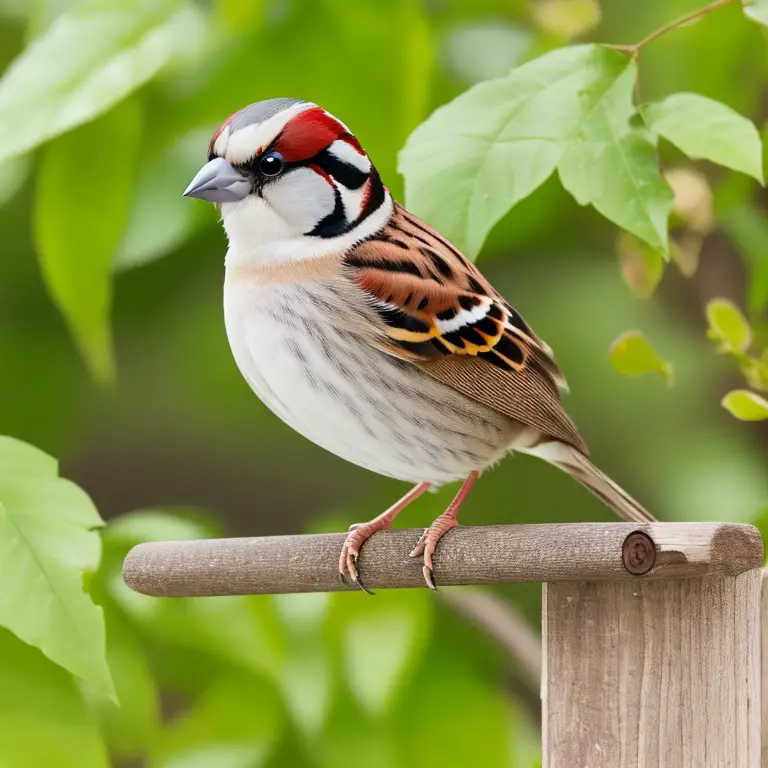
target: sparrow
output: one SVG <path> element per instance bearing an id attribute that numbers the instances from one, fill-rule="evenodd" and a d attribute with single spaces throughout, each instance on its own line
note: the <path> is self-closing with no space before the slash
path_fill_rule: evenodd
<path id="1" fill-rule="evenodd" d="M 397 515 L 428 489 L 461 480 L 461 489 L 445 511 L 426 529 L 410 555 L 422 558 L 426 585 L 435 590 L 433 562 L 439 539 L 458 524 L 458 510 L 481 473 L 513 450 L 535 455 L 569 473 L 624 519 L 644 523 L 655 518 L 589 460 L 587 446 L 560 401 L 567 384 L 550 348 L 455 245 L 393 199 L 363 147 L 345 124 L 314 103 L 291 98 L 275 98 L 251 104 L 229 117 L 215 132 L 208 147 L 208 160 L 182 194 L 216 204 L 228 241 L 225 263 L 224 314 L 228 340 L 239 371 L 266 406 L 297 432 L 336 455 L 379 474 L 416 484 L 397 502 L 369 522 L 351 526 L 340 554 L 339 575 L 365 590 L 357 564 L 362 544 L 375 532 L 390 528 Z"/>

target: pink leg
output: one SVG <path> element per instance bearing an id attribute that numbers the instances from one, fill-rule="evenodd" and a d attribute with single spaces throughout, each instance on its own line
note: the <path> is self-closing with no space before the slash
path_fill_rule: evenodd
<path id="1" fill-rule="evenodd" d="M 430 487 L 430 483 L 423 482 L 418 484 L 387 510 L 369 522 L 350 526 L 349 532 L 344 543 L 341 554 L 339 568 L 342 581 L 346 583 L 344 576 L 348 575 L 355 584 L 365 591 L 371 593 L 365 587 L 360 579 L 357 569 L 357 561 L 362 544 L 376 532 L 381 530 L 390 529 L 395 518 L 403 509 L 420 496 Z"/>
<path id="2" fill-rule="evenodd" d="M 410 557 L 416 557 L 423 554 L 424 558 L 423 573 L 427 584 L 432 590 L 436 591 L 433 573 L 433 556 L 438 542 L 446 532 L 459 525 L 457 515 L 470 490 L 479 476 L 479 471 L 473 471 L 467 477 L 456 496 L 444 513 L 440 515 L 422 535 L 414 550 L 410 553 Z"/>

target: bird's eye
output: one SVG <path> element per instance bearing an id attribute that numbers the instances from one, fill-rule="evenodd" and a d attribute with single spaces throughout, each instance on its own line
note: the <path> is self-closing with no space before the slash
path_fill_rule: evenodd
<path id="1" fill-rule="evenodd" d="M 271 151 L 263 156 L 259 163 L 259 167 L 261 174 L 267 177 L 273 177 L 278 175 L 283 170 L 284 164 L 283 158 L 279 152 Z"/>

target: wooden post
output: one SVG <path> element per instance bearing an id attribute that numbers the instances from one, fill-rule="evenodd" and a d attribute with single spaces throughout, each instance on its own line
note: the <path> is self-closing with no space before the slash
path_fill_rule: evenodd
<path id="1" fill-rule="evenodd" d="M 435 559 L 435 579 L 439 586 L 531 581 L 544 582 L 542 691 L 544 768 L 761 768 L 768 768 L 768 739 L 761 736 L 761 723 L 768 727 L 768 696 L 761 693 L 763 675 L 768 681 L 768 621 L 762 608 L 764 547 L 755 527 L 735 524 L 607 523 L 595 524 L 462 527 L 450 531 L 440 543 Z M 339 580 L 338 557 L 345 534 L 144 543 L 127 555 L 123 571 L 126 584 L 145 594 L 169 597 L 327 591 L 353 588 Z M 363 546 L 358 566 L 368 586 L 380 588 L 425 587 L 420 562 L 407 556 L 422 530 L 378 532 Z"/>
<path id="2" fill-rule="evenodd" d="M 761 768 L 761 598 L 764 570 L 755 568 L 739 575 L 682 580 L 545 584 L 543 598 L 543 767 L 551 768 Z"/>

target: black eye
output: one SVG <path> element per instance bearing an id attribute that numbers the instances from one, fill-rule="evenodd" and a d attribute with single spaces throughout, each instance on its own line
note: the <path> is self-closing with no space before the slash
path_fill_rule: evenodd
<path id="1" fill-rule="evenodd" d="M 280 153 L 275 151 L 271 151 L 263 156 L 260 160 L 259 165 L 260 172 L 265 176 L 269 177 L 273 177 L 279 174 L 283 169 L 284 165 L 284 161 Z"/>

